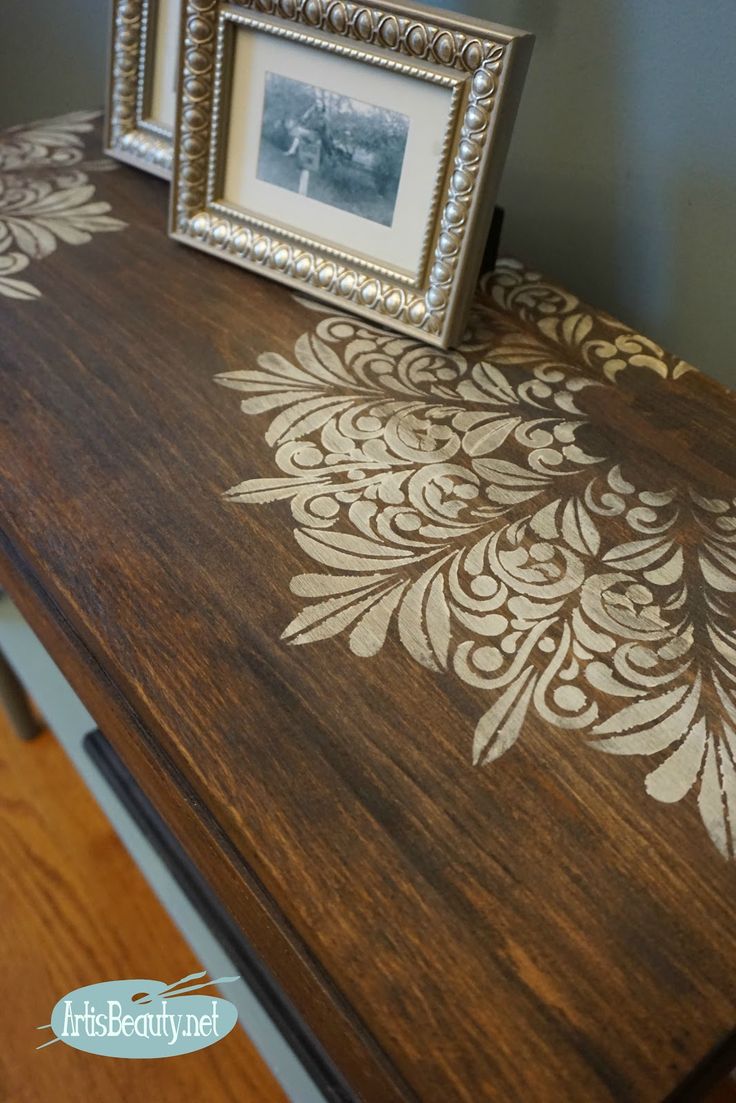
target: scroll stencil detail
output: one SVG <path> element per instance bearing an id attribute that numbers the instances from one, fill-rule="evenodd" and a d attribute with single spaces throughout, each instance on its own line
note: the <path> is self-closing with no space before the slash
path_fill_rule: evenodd
<path id="1" fill-rule="evenodd" d="M 41 260 L 55 251 L 59 242 L 71 245 L 87 244 L 95 233 L 115 231 L 125 228 L 125 223 L 111 216 L 109 203 L 95 199 L 95 189 L 89 174 L 117 168 L 111 160 L 86 160 L 83 135 L 92 131 L 99 112 L 77 112 L 68 115 L 6 130 L 0 133 L 0 296 L 24 300 L 38 299 L 41 293 L 35 285 L 18 276 L 34 261 Z"/>
<path id="2" fill-rule="evenodd" d="M 676 803 L 692 792 L 711 839 L 724 856 L 733 858 L 736 839 L 736 544 L 736 503 L 673 479 L 671 485 L 641 486 L 634 471 L 600 448 L 601 434 L 590 433 L 584 402 L 586 388 L 609 388 L 631 367 L 674 379 L 693 369 L 608 318 L 592 315 L 575 299 L 507 260 L 484 282 L 462 349 L 444 354 L 344 316 L 325 316 L 296 342 L 293 359 L 266 352 L 255 367 L 218 376 L 219 382 L 246 393 L 241 407 L 247 415 L 270 415 L 265 441 L 274 449 L 278 476 L 247 480 L 228 491 L 229 501 L 250 504 L 290 501 L 298 544 L 318 568 L 293 578 L 290 588 L 303 605 L 282 637 L 292 645 L 305 645 L 343 634 L 355 656 L 376 657 L 392 630 L 415 661 L 438 673 L 450 673 L 487 694 L 488 706 L 474 730 L 473 762 L 489 766 L 524 736 L 525 721 L 532 710 L 547 725 L 584 734 L 595 749 L 609 754 L 652 756 L 646 791 L 659 802 Z"/>

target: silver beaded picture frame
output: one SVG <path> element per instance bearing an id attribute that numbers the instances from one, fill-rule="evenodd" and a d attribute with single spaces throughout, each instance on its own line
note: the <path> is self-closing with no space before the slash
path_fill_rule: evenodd
<path id="1" fill-rule="evenodd" d="M 401 2 L 357 3 L 341 0 L 187 0 L 183 18 L 170 228 L 171 237 L 443 349 L 460 341 L 481 264 L 499 183 L 533 43 L 532 34 Z"/>
<path id="2" fill-rule="evenodd" d="M 105 132 L 105 150 L 110 156 L 169 180 L 172 172 L 178 65 L 181 14 L 184 0 L 113 0 L 111 37 L 109 55 L 107 101 Z"/>

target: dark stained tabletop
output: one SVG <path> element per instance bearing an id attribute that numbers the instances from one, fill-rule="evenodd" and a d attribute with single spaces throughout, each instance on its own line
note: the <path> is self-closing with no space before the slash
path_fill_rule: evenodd
<path id="1" fill-rule="evenodd" d="M 694 1068 L 736 1056 L 736 640 L 736 403 L 722 387 L 510 259 L 483 280 L 462 349 L 446 355 L 376 329 L 165 239 L 166 184 L 129 169 L 99 163 L 99 134 L 81 116 L 3 139 L 0 157 L 0 578 L 358 1095 L 372 1102 L 656 1101 L 679 1089 Z"/>

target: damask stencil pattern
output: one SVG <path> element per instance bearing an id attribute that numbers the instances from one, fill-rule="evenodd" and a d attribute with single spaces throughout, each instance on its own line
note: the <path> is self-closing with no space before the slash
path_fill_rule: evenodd
<path id="1" fill-rule="evenodd" d="M 95 199 L 95 185 L 90 182 L 90 174 L 116 168 L 108 159 L 86 160 L 83 135 L 91 132 L 99 113 L 78 112 L 64 116 L 0 132 L 0 296 L 30 301 L 41 297 L 38 288 L 24 277 L 18 278 L 33 261 L 41 260 L 54 252 L 60 242 L 71 245 L 87 244 L 94 233 L 122 230 L 126 224 L 111 216 L 109 203 Z"/>
<path id="2" fill-rule="evenodd" d="M 243 412 L 269 419 L 265 440 L 273 448 L 278 475 L 247 480 L 228 491 L 229 501 L 251 505 L 289 500 L 297 542 L 315 567 L 292 579 L 291 588 L 301 607 L 282 635 L 292 645 L 308 645 L 342 634 L 354 656 L 375 659 L 391 631 L 418 664 L 483 690 L 489 702 L 472 739 L 472 761 L 485 768 L 514 747 L 532 711 L 549 726 L 581 733 L 599 753 L 652 757 L 645 787 L 651 798 L 674 804 L 692 794 L 713 843 L 726 858 L 734 855 L 736 817 L 736 501 L 669 475 L 665 464 L 658 485 L 642 485 L 635 464 L 624 464 L 591 428 L 585 402 L 593 387 L 610 394 L 622 373 L 634 369 L 676 379 L 692 369 L 612 320 L 589 312 L 576 299 L 508 260 L 483 282 L 469 331 L 460 351 L 444 354 L 345 316 L 326 315 L 297 340 L 292 359 L 265 352 L 253 367 L 219 376 L 220 383 L 244 392 Z"/>

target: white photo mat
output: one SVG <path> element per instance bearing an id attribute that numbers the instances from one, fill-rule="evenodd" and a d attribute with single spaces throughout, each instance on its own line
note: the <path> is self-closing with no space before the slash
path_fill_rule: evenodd
<path id="1" fill-rule="evenodd" d="M 184 0 L 154 0 L 153 23 L 154 43 L 152 52 L 153 64 L 153 72 L 150 78 L 151 86 L 149 109 L 150 118 L 157 125 L 168 130 L 173 134 L 176 116 L 176 94 L 180 19 Z"/>

